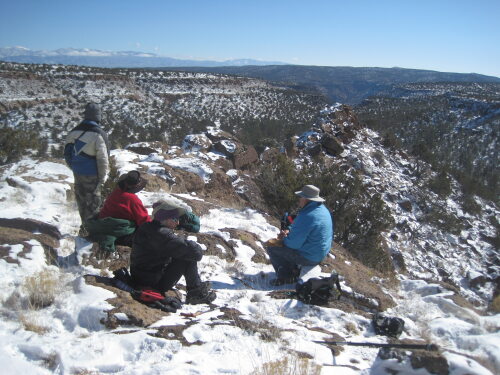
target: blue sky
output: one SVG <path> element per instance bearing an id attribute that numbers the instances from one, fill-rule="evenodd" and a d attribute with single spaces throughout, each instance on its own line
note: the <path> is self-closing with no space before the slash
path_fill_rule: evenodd
<path id="1" fill-rule="evenodd" d="M 243 58 L 285 62 L 304 65 L 401 67 L 465 73 L 475 72 L 500 77 L 500 0 L 371 0 L 176 0 L 85 0 L 0 0 L 0 47 L 21 46 L 36 50 L 72 47 L 117 51 L 128 50 L 150 52 L 171 57 L 221 60 Z"/>

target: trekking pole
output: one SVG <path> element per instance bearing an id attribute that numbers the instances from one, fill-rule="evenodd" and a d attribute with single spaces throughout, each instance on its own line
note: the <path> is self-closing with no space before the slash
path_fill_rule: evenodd
<path id="1" fill-rule="evenodd" d="M 312 342 L 323 344 L 338 345 L 359 346 L 363 346 L 377 348 L 390 348 L 413 349 L 417 349 L 431 351 L 438 351 L 439 349 L 437 345 L 433 344 L 395 344 L 381 343 L 359 342 L 354 342 L 320 341 L 314 341 Z"/>

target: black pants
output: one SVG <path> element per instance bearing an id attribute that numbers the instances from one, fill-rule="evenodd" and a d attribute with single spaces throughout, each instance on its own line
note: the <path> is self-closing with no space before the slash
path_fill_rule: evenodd
<path id="1" fill-rule="evenodd" d="M 158 273 L 146 273 L 131 269 L 132 278 L 136 284 L 143 286 L 149 286 L 163 293 L 173 288 L 178 282 L 183 275 L 185 279 L 187 291 L 197 287 L 202 283 L 198 273 L 197 262 L 195 261 L 188 261 L 176 259 L 172 259 L 172 261 Z"/>
<path id="2" fill-rule="evenodd" d="M 117 238 L 115 242 L 115 245 L 125 246 L 130 247 L 132 247 L 133 243 L 133 239 L 135 234 L 135 231 L 134 233 L 120 237 Z"/>

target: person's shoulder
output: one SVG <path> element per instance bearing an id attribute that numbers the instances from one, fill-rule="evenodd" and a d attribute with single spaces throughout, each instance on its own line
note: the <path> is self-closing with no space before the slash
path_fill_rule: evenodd
<path id="1" fill-rule="evenodd" d="M 154 221 L 149 221 L 144 223 L 139 226 L 138 230 L 149 232 L 159 230 L 161 229 L 161 224 L 156 221 L 152 220 Z"/>

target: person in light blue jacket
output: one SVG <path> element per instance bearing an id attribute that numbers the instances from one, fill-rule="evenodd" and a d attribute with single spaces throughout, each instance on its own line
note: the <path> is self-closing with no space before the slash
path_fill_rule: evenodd
<path id="1" fill-rule="evenodd" d="M 305 185 L 302 190 L 294 193 L 299 196 L 299 204 L 300 210 L 289 230 L 282 230 L 278 238 L 283 240 L 283 246 L 271 246 L 267 247 L 267 251 L 276 274 L 277 278 L 270 283 L 275 286 L 296 282 L 299 275 L 301 266 L 314 266 L 319 264 L 326 256 L 329 252 L 332 245 L 333 237 L 333 221 L 332 216 L 323 203 L 324 199 L 319 196 L 320 189 L 312 185 Z"/>

